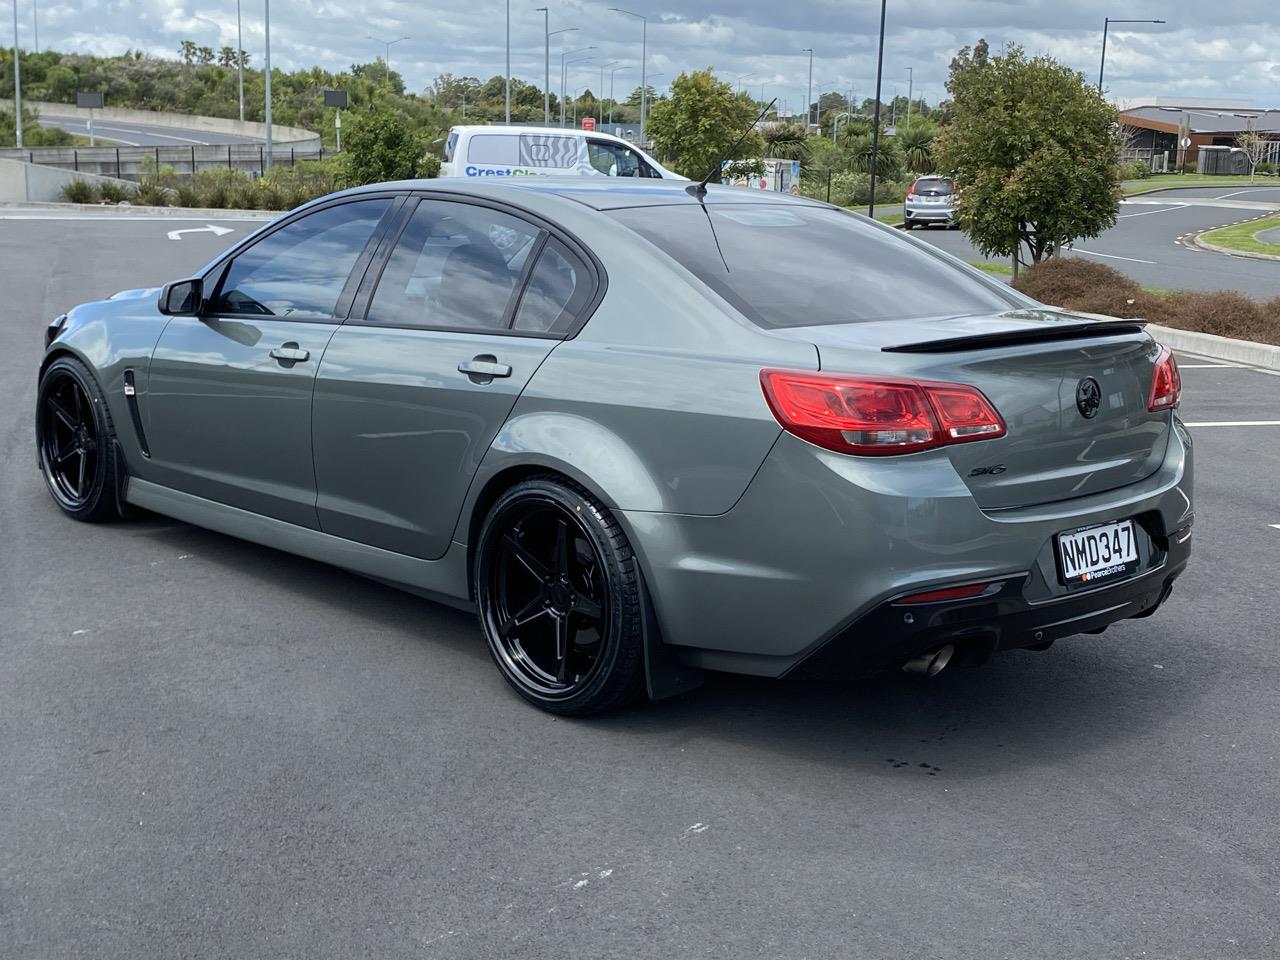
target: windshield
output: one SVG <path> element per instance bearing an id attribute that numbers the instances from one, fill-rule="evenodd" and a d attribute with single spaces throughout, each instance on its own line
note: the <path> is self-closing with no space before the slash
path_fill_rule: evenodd
<path id="1" fill-rule="evenodd" d="M 1004 296 L 993 284 L 944 261 L 917 242 L 890 233 L 847 212 L 816 206 L 726 203 L 621 208 L 608 213 L 670 255 L 757 325 L 772 328 L 1002 312 L 1020 304 L 1010 295 Z"/>
<path id="2" fill-rule="evenodd" d="M 950 180 L 930 178 L 917 180 L 914 185 L 914 193 L 922 195 L 943 196 L 953 195 L 953 188 Z"/>

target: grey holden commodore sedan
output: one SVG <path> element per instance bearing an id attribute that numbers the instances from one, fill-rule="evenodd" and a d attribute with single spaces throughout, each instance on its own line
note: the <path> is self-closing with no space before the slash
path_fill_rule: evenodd
<path id="1" fill-rule="evenodd" d="M 1038 304 L 912 238 L 836 208 L 787 196 L 666 182 L 528 180 L 397 182 L 315 200 L 263 228 L 188 279 L 79 306 L 49 325 L 35 412 L 40 466 L 56 504 L 73 519 L 100 521 L 126 514 L 131 505 L 319 560 L 476 612 L 495 665 L 517 693 L 546 710 L 580 715 L 689 688 L 708 669 L 781 677 L 819 653 L 839 652 L 851 668 L 900 667 L 931 674 L 951 663 L 980 664 L 1002 648 L 1044 649 L 1058 639 L 1156 612 L 1189 559 L 1192 518 L 1192 441 L 1176 414 L 1181 386 L 1174 358 L 1136 322 L 1076 316 Z"/>

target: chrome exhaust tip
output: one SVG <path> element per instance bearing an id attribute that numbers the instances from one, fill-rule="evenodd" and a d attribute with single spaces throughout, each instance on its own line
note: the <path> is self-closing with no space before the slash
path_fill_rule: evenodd
<path id="1" fill-rule="evenodd" d="M 935 676 L 948 666 L 956 650 L 955 644 L 947 644 L 907 661 L 902 668 L 904 672 L 928 676 Z"/>

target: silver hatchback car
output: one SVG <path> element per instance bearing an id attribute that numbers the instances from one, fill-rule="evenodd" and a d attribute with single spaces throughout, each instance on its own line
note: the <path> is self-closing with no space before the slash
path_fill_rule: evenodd
<path id="1" fill-rule="evenodd" d="M 531 178 L 391 182 L 325 197 L 268 224 L 187 279 L 78 306 L 49 326 L 35 409 L 38 460 L 55 503 L 73 519 L 108 520 L 136 506 L 351 570 L 478 613 L 483 638 L 501 674 L 520 695 L 546 710 L 579 715 L 688 688 L 706 668 L 780 677 L 826 649 L 844 652 L 854 665 L 935 672 L 950 663 L 979 664 L 1003 648 L 1035 648 L 1157 610 L 1189 560 L 1192 517 L 1192 441 L 1176 415 L 1181 385 L 1174 357 L 1135 321 L 1088 319 L 1041 305 L 928 245 L 858 215 L 799 197 L 677 182 Z"/>
<path id="2" fill-rule="evenodd" d="M 940 175 L 919 176 L 909 187 L 904 202 L 904 225 L 909 230 L 918 225 L 939 224 L 946 226 L 955 226 L 956 192 L 954 182 L 948 177 Z"/>

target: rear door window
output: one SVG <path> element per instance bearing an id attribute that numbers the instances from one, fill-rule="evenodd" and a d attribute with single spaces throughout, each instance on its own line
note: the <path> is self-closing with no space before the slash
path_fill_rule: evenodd
<path id="1" fill-rule="evenodd" d="M 594 285 L 592 277 L 583 261 L 558 239 L 550 238 L 543 249 L 522 295 L 513 326 L 518 332 L 564 336 L 576 326 L 590 300 Z"/>
<path id="2" fill-rule="evenodd" d="M 420 202 L 402 232 L 378 282 L 366 319 L 370 323 L 397 327 L 459 329 L 489 332 L 507 328 L 511 303 L 542 233 L 538 226 L 487 206 L 433 199 Z"/>

